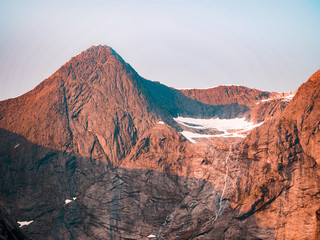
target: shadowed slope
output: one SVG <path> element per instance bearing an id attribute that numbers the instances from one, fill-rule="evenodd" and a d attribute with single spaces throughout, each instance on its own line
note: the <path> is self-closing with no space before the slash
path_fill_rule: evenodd
<path id="1" fill-rule="evenodd" d="M 0 238 L 1 240 L 5 240 L 9 239 L 12 240 L 31 240 L 31 238 L 29 237 L 18 228 L 18 224 L 13 222 L 6 211 L 1 206 L 0 208 Z"/>
<path id="2" fill-rule="evenodd" d="M 190 98 L 198 101 L 202 103 L 216 106 L 225 105 L 243 106 L 245 110 L 245 116 L 253 122 L 258 123 L 273 117 L 275 117 L 280 114 L 287 105 L 289 101 L 284 101 L 282 98 L 295 92 L 285 93 L 280 93 L 263 91 L 255 89 L 248 88 L 243 86 L 236 86 L 232 85 L 230 86 L 219 86 L 214 88 L 204 89 L 183 89 L 179 90 L 186 96 Z"/>
<path id="3" fill-rule="evenodd" d="M 238 237 L 245 239 L 256 239 L 260 232 L 265 230 L 259 227 L 253 216 L 249 221 L 240 222 L 232 221 L 232 231 L 226 231 L 230 226 L 230 218 L 236 215 L 238 211 L 229 207 L 224 201 L 224 212 L 228 214 L 226 218 L 220 218 L 218 228 L 214 221 L 215 214 L 219 209 L 219 200 L 221 196 L 219 177 L 225 173 L 220 173 L 219 165 L 223 169 L 220 159 L 224 159 L 224 151 L 219 150 L 219 157 L 213 158 L 209 155 L 206 161 L 216 161 L 217 167 L 214 173 L 216 180 L 214 184 L 206 178 L 199 177 L 199 168 L 208 168 L 211 164 L 207 162 L 201 167 L 202 159 L 198 159 L 206 153 L 195 152 L 192 145 L 176 134 L 175 130 L 169 126 L 159 125 L 145 134 L 140 143 L 149 141 L 148 145 L 140 144 L 136 146 L 137 151 L 128 158 L 133 168 L 125 160 L 121 167 L 113 168 L 98 160 L 37 145 L 27 140 L 22 136 L 0 129 L 0 161 L 5 164 L 0 165 L 0 182 L 5 183 L 0 186 L 0 202 L 10 210 L 10 217 L 15 221 L 34 221 L 29 225 L 22 227 L 23 231 L 36 239 L 144 239 L 152 233 L 165 239 L 184 239 L 200 235 L 204 239 L 213 239 L 231 235 L 236 232 Z M 269 229 L 265 236 L 273 236 L 273 230 Z M 181 154 L 176 155 L 177 149 Z M 159 158 L 164 158 L 159 163 Z M 138 169 L 135 164 L 139 164 Z"/>
<path id="4" fill-rule="evenodd" d="M 220 104 L 216 105 L 203 103 L 199 101 L 188 97 L 183 94 L 178 90 L 171 88 L 157 82 L 156 82 L 146 80 L 142 82 L 146 88 L 155 101 L 163 108 L 167 110 L 173 117 L 181 116 L 199 118 L 231 118 L 247 116 L 249 109 L 247 106 L 241 105 L 237 103 L 224 104 Z"/>

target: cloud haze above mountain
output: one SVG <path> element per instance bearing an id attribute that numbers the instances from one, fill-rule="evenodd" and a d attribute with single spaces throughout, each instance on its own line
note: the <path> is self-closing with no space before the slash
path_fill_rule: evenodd
<path id="1" fill-rule="evenodd" d="M 113 48 L 144 77 L 177 88 L 205 88 L 225 84 L 237 84 L 269 91 L 293 91 L 319 68 L 320 58 L 320 17 L 319 13 L 320 5 L 317 1 L 223 1 L 149 1 L 145 0 L 135 1 L 124 0 L 92 1 L 8 1 L 0 0 L 0 100 L 17 96 L 33 88 L 44 79 L 48 77 L 73 56 L 92 45 L 105 44 Z"/>

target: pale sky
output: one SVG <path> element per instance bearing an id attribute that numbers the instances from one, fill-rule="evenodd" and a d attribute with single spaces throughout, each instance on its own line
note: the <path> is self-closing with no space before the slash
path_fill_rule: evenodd
<path id="1" fill-rule="evenodd" d="M 320 1 L 302 0 L 223 0 L 217 1 L 201 0 L 185 1 L 173 0 L 89 0 L 64 1 L 54 0 L 23 0 L 0 0 L 0 100 L 18 96 L 32 89 L 42 81 L 47 78 L 72 57 L 91 46 L 101 44 L 110 46 L 143 77 L 176 88 L 206 88 L 222 85 L 242 85 L 267 91 L 291 91 L 296 89 L 320 68 Z"/>

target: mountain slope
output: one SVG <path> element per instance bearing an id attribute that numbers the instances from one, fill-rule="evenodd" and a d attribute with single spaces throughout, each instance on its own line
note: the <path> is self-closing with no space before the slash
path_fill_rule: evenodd
<path id="1" fill-rule="evenodd" d="M 38 239 L 151 239 L 147 236 L 154 235 L 161 239 L 281 239 L 303 238 L 316 239 L 320 232 L 319 213 L 319 131 L 319 72 L 300 88 L 291 102 L 287 96 L 234 86 L 217 88 L 202 92 L 195 90 L 188 94 L 142 78 L 108 46 L 92 47 L 73 58 L 50 77 L 33 90 L 20 97 L 0 102 L 0 205 L 5 207 L 12 221 L 34 221 L 20 229 L 29 236 Z M 246 138 L 204 138 L 192 144 L 178 132 L 182 128 L 171 118 L 178 115 L 203 118 L 219 117 L 223 118 L 246 117 L 258 122 L 266 121 Z"/>
<path id="2" fill-rule="evenodd" d="M 276 229 L 276 236 L 280 239 L 316 239 L 320 234 L 319 230 L 320 188 L 319 150 L 320 136 L 318 131 L 320 113 L 319 109 L 320 85 L 320 76 L 318 71 L 305 83 L 299 88 L 295 96 L 279 118 L 268 121 L 259 128 L 253 131 L 246 141 L 244 150 L 247 168 L 239 188 L 242 196 L 240 202 L 244 218 L 254 214 L 258 217 L 262 225 L 271 226 Z M 247 189 L 244 193 L 242 189 Z"/>
<path id="3" fill-rule="evenodd" d="M 151 125 L 161 119 L 165 119 L 169 117 L 150 100 L 141 82 L 141 77 L 110 48 L 103 46 L 90 48 L 72 59 L 64 65 L 54 74 L 34 89 L 21 97 L 5 101 L 0 103 L 0 127 L 12 132 L 23 135 L 29 140 L 37 144 L 60 150 L 115 163 L 121 160 L 128 152 L 135 143 L 138 137 Z"/>

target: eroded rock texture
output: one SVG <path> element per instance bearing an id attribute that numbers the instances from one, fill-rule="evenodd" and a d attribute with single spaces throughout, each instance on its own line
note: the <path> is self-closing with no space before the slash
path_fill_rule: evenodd
<path id="1" fill-rule="evenodd" d="M 296 95 L 279 118 L 267 122 L 257 129 L 247 138 L 245 143 L 246 147 L 244 151 L 247 151 L 246 160 L 248 166 L 246 170 L 247 177 L 242 179 L 242 183 L 240 189 L 247 185 L 251 187 L 244 194 L 241 201 L 241 207 L 247 215 L 257 211 L 260 213 L 255 214 L 260 220 L 262 225 L 274 226 L 276 230 L 276 237 L 283 239 L 312 239 L 319 235 L 317 214 L 320 204 L 319 156 L 316 154 L 319 150 L 319 134 L 317 134 L 319 126 L 319 105 L 320 79 L 318 71 L 304 84 L 299 89 Z M 253 209 L 253 203 L 257 205 Z"/>
<path id="2" fill-rule="evenodd" d="M 184 95 L 199 102 L 210 105 L 217 106 L 242 106 L 242 109 L 223 109 L 224 114 L 223 114 L 218 117 L 225 117 L 229 118 L 236 117 L 245 117 L 256 123 L 264 121 L 278 115 L 286 106 L 288 102 L 283 98 L 288 95 L 294 94 L 294 92 L 284 93 L 280 93 L 263 91 L 255 89 L 248 88 L 243 86 L 236 86 L 233 85 L 229 86 L 221 86 L 213 88 L 207 89 L 190 89 L 180 90 Z M 230 112 L 229 117 L 228 117 L 227 113 Z"/>
<path id="3" fill-rule="evenodd" d="M 147 94 L 141 82 L 141 77 L 110 48 L 102 46 L 90 48 L 72 59 L 64 65 L 54 74 L 43 82 L 33 90 L 20 97 L 2 102 L 0 106 L 0 127 L 12 132 L 23 135 L 31 142 L 48 147 L 114 163 L 123 158 L 128 152 L 142 133 L 161 118 L 167 118 L 155 104 L 148 99 Z"/>
<path id="4" fill-rule="evenodd" d="M 72 59 L 51 76 L 33 90 L 20 97 L 0 102 L 0 203 L 7 213 L 1 215 L 0 236 L 8 240 L 11 233 L 21 239 L 137 239 L 153 239 L 149 235 L 155 235 L 159 239 L 318 239 L 320 232 L 320 218 L 319 125 L 320 113 L 319 108 L 320 79 L 319 71 L 300 87 L 292 101 L 283 101 L 281 95 L 237 86 L 220 87 L 207 90 L 186 90 L 180 91 L 143 79 L 111 48 L 104 46 L 90 48 Z M 258 128 L 253 130 L 247 138 L 211 138 L 199 139 L 197 143 L 191 143 L 180 134 L 181 127 L 172 119 L 179 114 L 188 117 L 223 118 L 244 117 L 255 122 L 265 122 Z M 18 229 L 16 221 L 34 221 Z"/>

